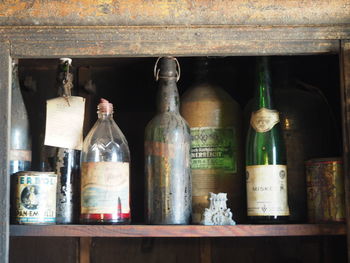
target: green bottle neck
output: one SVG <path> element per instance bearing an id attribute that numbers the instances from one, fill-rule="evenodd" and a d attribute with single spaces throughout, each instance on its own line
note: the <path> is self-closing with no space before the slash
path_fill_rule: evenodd
<path id="1" fill-rule="evenodd" d="M 257 77 L 258 75 L 257 83 L 257 87 L 255 96 L 256 102 L 256 109 L 265 108 L 269 109 L 273 109 L 273 104 L 271 96 L 271 88 L 270 65 L 269 58 L 265 57 L 261 57 L 257 58 Z"/>

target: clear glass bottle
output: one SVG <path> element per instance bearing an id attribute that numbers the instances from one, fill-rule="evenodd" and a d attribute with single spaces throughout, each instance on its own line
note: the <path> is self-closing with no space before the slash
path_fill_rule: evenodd
<path id="1" fill-rule="evenodd" d="M 286 154 L 284 142 L 281 129 L 278 110 L 276 111 L 272 101 L 271 92 L 271 84 L 269 62 L 268 57 L 259 57 L 257 60 L 257 72 L 258 80 L 256 90 L 247 137 L 246 146 L 246 166 L 247 208 L 248 216 L 252 222 L 261 223 L 281 223 L 287 221 L 289 216 L 289 209 L 287 199 L 287 175 Z"/>
<path id="2" fill-rule="evenodd" d="M 26 171 L 31 169 L 31 159 L 32 155 L 31 148 L 31 141 L 29 121 L 27 111 L 23 99 L 21 92 L 20 87 L 18 76 L 18 65 L 16 60 L 14 60 L 12 66 L 12 87 L 11 122 L 11 128 L 10 163 L 10 175 L 19 171 Z"/>
<path id="3" fill-rule="evenodd" d="M 81 214 L 80 218 L 82 223 L 91 224 L 125 224 L 130 223 L 131 215 L 130 217 L 129 178 L 129 171 L 130 155 L 127 141 L 123 134 L 113 119 L 113 105 L 104 99 L 101 99 L 98 109 L 98 120 L 85 138 L 83 145 L 83 149 L 81 159 Z"/>

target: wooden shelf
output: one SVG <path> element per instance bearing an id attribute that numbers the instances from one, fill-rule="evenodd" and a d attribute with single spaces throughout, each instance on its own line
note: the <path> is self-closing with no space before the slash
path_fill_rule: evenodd
<path id="1" fill-rule="evenodd" d="M 309 236 L 332 235 L 346 235 L 346 224 L 289 224 L 287 225 L 248 225 L 226 226 L 205 226 L 195 225 L 167 226 L 153 225 L 54 225 L 44 226 L 10 225 L 10 236 L 36 236 L 65 237 L 251 237 L 274 236 Z"/>

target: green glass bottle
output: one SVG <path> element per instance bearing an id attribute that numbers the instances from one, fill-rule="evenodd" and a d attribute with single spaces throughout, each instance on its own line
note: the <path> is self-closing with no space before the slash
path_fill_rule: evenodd
<path id="1" fill-rule="evenodd" d="M 246 147 L 246 165 L 247 209 L 248 216 L 252 223 L 282 223 L 287 221 L 289 216 L 289 210 L 287 198 L 287 177 L 286 154 L 282 133 L 279 121 L 279 114 L 274 107 L 271 96 L 271 83 L 268 57 L 257 57 L 257 86 L 250 121 L 250 125 L 247 136 Z"/>

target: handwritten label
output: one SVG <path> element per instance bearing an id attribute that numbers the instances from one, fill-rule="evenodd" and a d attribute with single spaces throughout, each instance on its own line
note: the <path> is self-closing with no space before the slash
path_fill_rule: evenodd
<path id="1" fill-rule="evenodd" d="M 85 99 L 81 97 L 72 96 L 66 99 L 62 97 L 57 98 L 53 99 L 47 101 L 46 123 L 45 140 L 45 145 L 71 149 L 81 150 L 83 141 L 83 127 L 85 104 Z"/>

